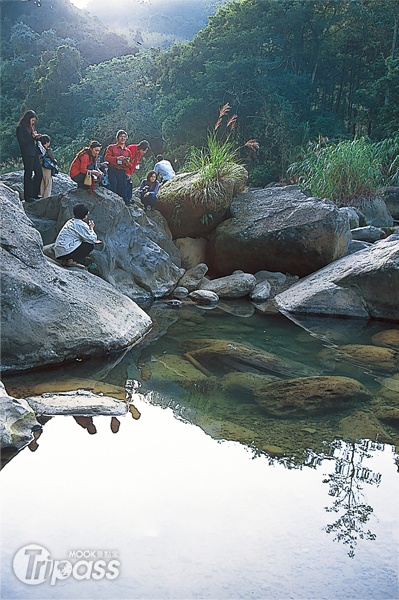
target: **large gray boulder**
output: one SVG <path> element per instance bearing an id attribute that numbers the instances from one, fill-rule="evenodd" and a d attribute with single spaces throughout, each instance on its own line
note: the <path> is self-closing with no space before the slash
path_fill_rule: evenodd
<path id="1" fill-rule="evenodd" d="M 2 218 L 1 247 L 1 257 L 2 367 L 4 371 L 18 371 L 75 359 L 101 355 L 134 345 L 152 328 L 152 322 L 149 316 L 132 301 L 106 282 L 82 269 L 66 269 L 52 262 L 43 255 L 40 235 L 27 217 L 15 192 L 0 183 L 0 198 Z"/>
<path id="2" fill-rule="evenodd" d="M 8 187 L 14 190 L 18 193 L 20 200 L 24 200 L 23 185 L 24 170 L 21 170 L 0 174 L 0 180 Z M 52 188 L 52 197 L 70 190 L 77 188 L 77 184 L 66 174 L 60 172 L 59 174 L 53 177 Z"/>
<path id="3" fill-rule="evenodd" d="M 226 275 L 237 269 L 241 269 L 248 273 L 255 273 L 260 270 L 279 271 L 303 277 L 346 255 L 350 236 L 348 221 L 331 201 L 308 197 L 303 194 L 297 185 L 263 189 L 251 189 L 235 198 L 230 207 L 232 218 L 222 223 L 212 235 L 209 250 L 209 266 L 216 274 Z"/>
<path id="4" fill-rule="evenodd" d="M 275 300 L 281 311 L 294 314 L 307 314 L 346 317 L 353 317 L 374 318 L 395 321 L 399 321 L 399 241 L 388 238 L 377 242 L 368 248 L 343 258 L 300 281 L 284 292 L 276 296 Z"/>
<path id="5" fill-rule="evenodd" d="M 98 274 L 122 293 L 137 302 L 145 302 L 167 295 L 173 290 L 184 271 L 180 267 L 180 253 L 172 241 L 170 232 L 163 217 L 156 210 L 149 218 L 137 204 L 127 207 L 121 198 L 106 188 L 98 186 L 92 194 L 85 190 L 70 190 L 58 196 L 40 200 L 25 206 L 26 212 L 41 234 L 45 245 L 54 242 L 56 235 L 65 222 L 73 216 L 73 205 L 83 202 L 89 207 L 91 219 L 95 221 L 95 230 L 103 244 L 94 250 L 90 255 L 94 260 Z"/>

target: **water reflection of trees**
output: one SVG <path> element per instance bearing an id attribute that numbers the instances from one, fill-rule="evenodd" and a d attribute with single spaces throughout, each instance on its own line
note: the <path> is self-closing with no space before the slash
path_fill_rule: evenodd
<path id="1" fill-rule="evenodd" d="M 338 439 L 329 444 L 332 456 L 316 457 L 321 460 L 328 458 L 335 461 L 335 470 L 322 481 L 329 485 L 329 495 L 334 499 L 332 505 L 325 507 L 326 512 L 339 515 L 336 521 L 327 525 L 324 529 L 327 533 L 334 535 L 334 541 L 340 542 L 349 547 L 348 557 L 354 558 L 355 549 L 359 539 L 373 541 L 377 536 L 366 526 L 374 510 L 367 502 L 363 489 L 365 484 L 380 486 L 381 474 L 373 471 L 364 464 L 364 460 L 372 457 L 372 452 L 383 449 L 385 445 L 369 440 L 363 440 L 349 443 Z"/>
<path id="2" fill-rule="evenodd" d="M 358 540 L 374 541 L 377 536 L 369 529 L 369 522 L 374 509 L 367 502 L 364 488 L 365 484 L 379 486 L 382 476 L 364 464 L 366 460 L 372 458 L 374 452 L 388 449 L 385 444 L 366 439 L 348 443 L 338 438 L 332 442 L 323 442 L 324 450 L 308 448 L 301 457 L 298 453 L 288 454 L 272 454 L 260 448 L 255 442 L 244 444 L 250 452 L 253 460 L 261 458 L 267 461 L 270 466 L 280 465 L 287 469 L 304 470 L 305 468 L 322 469 L 327 464 L 334 462 L 333 472 L 325 476 L 322 482 L 329 485 L 328 495 L 333 499 L 331 506 L 324 507 L 328 514 L 337 515 L 337 519 L 322 529 L 333 536 L 333 541 L 340 542 L 349 548 L 348 556 L 354 558 Z M 149 391 L 144 396 L 151 404 L 171 409 L 179 420 L 199 426 L 209 435 L 218 440 L 225 439 L 217 428 L 204 427 L 196 410 L 177 399 L 155 391 Z M 399 457 L 395 453 L 394 460 L 399 470 Z M 138 390 L 132 385 L 138 382 L 131 382 L 133 392 Z"/>

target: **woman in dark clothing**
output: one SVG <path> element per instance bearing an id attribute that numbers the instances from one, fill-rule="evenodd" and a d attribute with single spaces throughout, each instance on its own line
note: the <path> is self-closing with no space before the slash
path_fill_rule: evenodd
<path id="1" fill-rule="evenodd" d="M 142 180 L 139 188 L 139 192 L 141 201 L 144 205 L 146 210 L 150 210 L 154 211 L 157 200 L 157 194 L 159 187 L 159 183 L 157 180 L 157 176 L 156 172 L 152 170 L 147 173 L 146 179 Z"/>
<path id="2" fill-rule="evenodd" d="M 16 134 L 20 148 L 24 167 L 24 198 L 27 203 L 38 199 L 42 177 L 42 167 L 40 161 L 40 153 L 36 141 L 42 136 L 35 131 L 35 125 L 37 118 L 36 113 L 32 110 L 27 110 L 19 122 L 16 129 Z"/>

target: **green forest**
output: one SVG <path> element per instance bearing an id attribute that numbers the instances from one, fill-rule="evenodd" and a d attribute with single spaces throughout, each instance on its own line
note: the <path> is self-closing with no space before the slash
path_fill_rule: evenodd
<path id="1" fill-rule="evenodd" d="M 217 135 L 234 143 L 249 171 L 250 184 L 258 186 L 287 179 L 287 169 L 302 160 L 311 145 L 358 141 L 389 146 L 389 167 L 397 163 L 399 115 L 399 61 L 398 44 L 399 0 L 236 0 L 219 4 L 205 26 L 189 40 L 162 47 L 163 42 L 151 48 L 107 28 L 100 19 L 76 8 L 67 0 L 1 0 L 2 22 L 1 157 L 3 171 L 18 168 L 19 151 L 15 137 L 15 127 L 24 110 L 31 108 L 39 115 L 37 130 L 51 136 L 53 150 L 65 171 L 76 152 L 93 138 L 105 145 L 113 142 L 117 129 L 128 130 L 130 144 L 148 138 L 153 155 L 162 152 L 181 169 L 185 165 L 191 149 L 203 147 L 218 118 L 221 107 L 229 105 L 228 113 L 217 129 Z M 254 139 L 260 147 L 255 151 L 245 143 Z"/>

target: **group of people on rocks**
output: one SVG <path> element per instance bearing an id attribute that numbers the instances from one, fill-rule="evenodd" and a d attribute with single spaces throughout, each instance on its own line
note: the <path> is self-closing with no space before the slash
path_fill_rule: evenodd
<path id="1" fill-rule="evenodd" d="M 148 140 L 143 140 L 137 144 L 127 144 L 128 134 L 123 130 L 119 130 L 116 135 L 116 143 L 108 145 L 103 156 L 99 156 L 103 145 L 95 139 L 78 152 L 71 163 L 69 171 L 71 179 L 77 183 L 78 187 L 93 190 L 94 185 L 97 181 L 108 187 L 122 198 L 127 205 L 132 203 L 133 189 L 131 178 L 141 159 L 148 151 L 150 147 Z M 41 197 L 45 198 L 51 196 L 52 182 L 52 176 L 58 172 L 57 163 L 50 149 L 51 140 L 49 136 L 37 133 L 36 128 L 37 114 L 32 110 L 27 110 L 17 125 L 16 133 L 20 148 L 24 167 L 24 198 L 26 202 L 31 202 Z M 154 210 L 160 183 L 158 177 L 164 182 L 175 176 L 175 172 L 170 162 L 164 159 L 163 155 L 158 155 L 154 170 L 148 172 L 146 178 L 142 180 L 138 192 L 141 200 L 147 210 Z"/>
<path id="2" fill-rule="evenodd" d="M 127 145 L 128 134 L 123 130 L 119 130 L 116 135 L 116 143 L 108 145 L 102 158 L 100 155 L 102 147 L 101 143 L 95 140 L 78 152 L 71 163 L 69 173 L 72 180 L 77 183 L 78 187 L 92 190 L 96 181 L 104 183 L 124 200 L 127 205 L 132 203 L 133 189 L 131 178 L 141 159 L 148 151 L 150 146 L 146 139 L 136 144 Z M 24 113 L 17 126 L 16 132 L 24 167 L 24 202 L 33 202 L 41 197 L 46 198 L 52 194 L 52 176 L 58 172 L 57 163 L 50 149 L 50 136 L 37 133 L 36 128 L 37 114 L 31 109 Z M 74 217 L 68 220 L 61 229 L 55 242 L 54 251 L 56 259 L 62 266 L 86 268 L 81 262 L 87 257 L 97 244 L 101 244 L 94 230 L 94 222 L 88 219 L 90 209 L 84 204 L 76 204 L 73 209 Z M 175 172 L 170 162 L 164 159 L 163 155 L 158 155 L 154 169 L 148 172 L 146 178 L 141 181 L 138 191 L 141 200 L 146 210 L 154 210 L 157 200 L 157 194 L 160 184 L 157 178 L 161 177 L 161 184 L 175 176 Z"/>
<path id="3" fill-rule="evenodd" d="M 107 186 L 124 200 L 127 205 L 132 204 L 133 188 L 131 178 L 141 159 L 148 151 L 150 146 L 148 140 L 143 140 L 137 144 L 127 144 L 128 134 L 123 130 L 119 130 L 116 135 L 116 142 L 106 148 L 103 158 L 100 158 L 101 144 L 97 141 L 91 141 L 89 146 L 81 149 L 75 157 L 70 168 L 70 176 L 81 188 L 89 185 L 92 189 L 96 180 L 103 181 L 105 176 L 107 177 Z M 138 192 L 146 210 L 154 210 L 157 199 L 157 194 L 160 184 L 157 178 L 159 174 L 163 183 L 174 176 L 175 172 L 170 162 L 164 159 L 162 155 L 158 155 L 154 170 L 148 172 L 146 178 L 142 180 Z M 91 176 L 91 182 L 86 178 Z"/>

